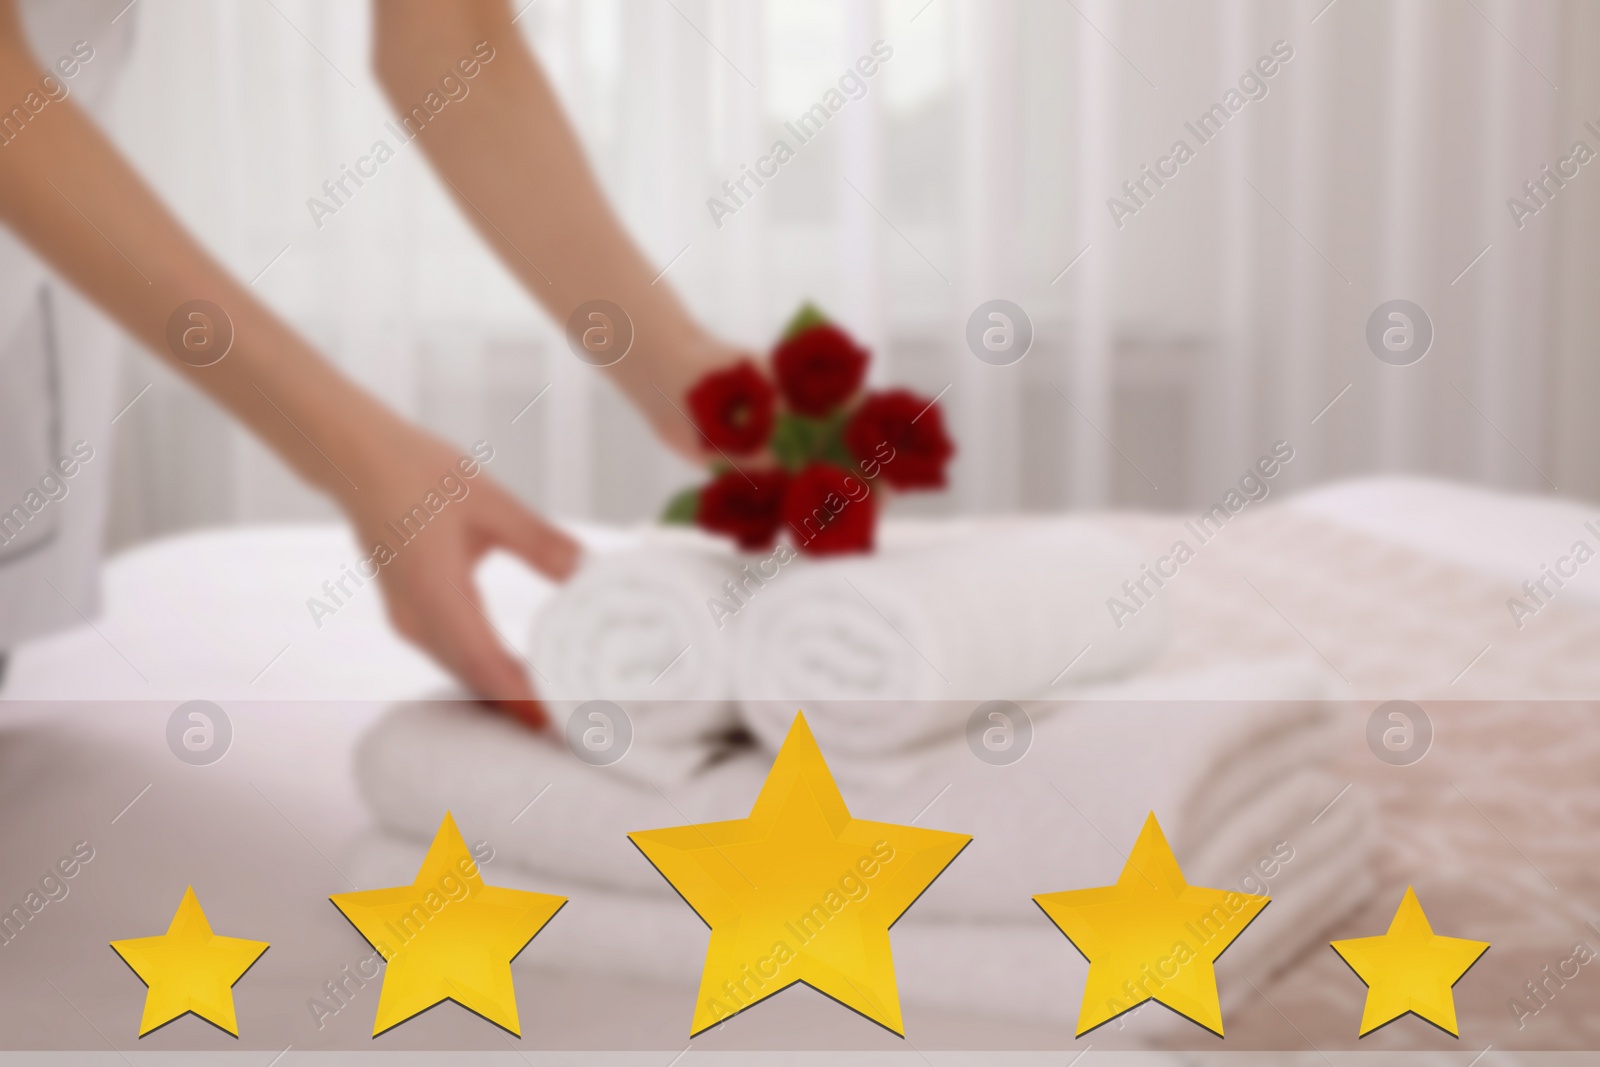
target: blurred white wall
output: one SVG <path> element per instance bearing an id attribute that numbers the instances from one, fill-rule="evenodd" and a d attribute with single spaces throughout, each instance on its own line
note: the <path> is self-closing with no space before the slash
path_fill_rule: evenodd
<path id="1" fill-rule="evenodd" d="M 1189 506 L 1214 497 L 1280 437 L 1298 450 L 1280 488 L 1380 470 L 1429 473 L 1515 489 L 1600 497 L 1596 301 L 1600 162 L 1585 166 L 1518 228 L 1506 203 L 1582 140 L 1598 152 L 1600 11 L 1581 0 L 1334 0 L 1074 0 L 535 0 L 518 21 L 559 87 L 620 212 L 666 274 L 710 324 L 747 344 L 764 345 L 800 299 L 814 298 L 880 351 L 879 377 L 943 395 L 962 451 L 951 492 L 904 504 L 930 511 Z M 139 0 L 138 49 L 117 107 L 115 138 L 207 244 L 289 318 L 385 400 L 455 439 L 496 442 L 495 475 L 553 513 L 627 520 L 645 517 L 692 473 L 659 453 L 623 403 L 580 364 L 472 234 L 414 148 L 405 148 L 343 209 L 317 227 L 305 201 L 380 136 L 389 114 L 370 73 L 367 0 Z M 123 544 L 184 526 L 331 514 L 269 455 L 140 352 L 128 354 L 124 394 L 156 385 L 121 421 L 112 541 Z M 879 38 L 894 51 L 867 89 L 719 230 L 705 202 L 767 147 Z M 996 296 L 1021 304 L 1037 330 L 1032 352 L 1009 368 L 979 363 L 963 341 L 968 313 Z M 1433 350 L 1409 368 L 1381 364 L 1363 340 L 1369 313 L 1394 297 L 1421 304 L 1434 324 Z M 1207 144 L 1187 129 L 1280 41 L 1294 53 Z M 1118 226 L 1106 202 L 1182 138 L 1196 155 Z"/>

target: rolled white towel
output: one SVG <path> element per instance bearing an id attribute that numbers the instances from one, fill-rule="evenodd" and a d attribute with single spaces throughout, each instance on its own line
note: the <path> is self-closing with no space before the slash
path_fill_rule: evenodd
<path id="1" fill-rule="evenodd" d="M 740 616 L 736 693 L 747 725 L 770 749 L 782 742 L 796 707 L 804 707 L 818 737 L 829 736 L 828 751 L 843 757 L 890 755 L 962 729 L 971 708 L 933 702 L 1023 700 L 1070 693 L 1071 686 L 1128 675 L 1155 657 L 1168 638 L 1171 626 L 1168 598 L 1157 597 L 1119 626 L 1106 605 L 1126 581 L 1138 577 L 1143 560 L 1134 547 L 1078 520 L 1054 520 L 965 537 L 953 543 L 887 548 L 868 558 L 792 562 L 768 587 L 758 590 Z"/>
<path id="2" fill-rule="evenodd" d="M 734 646 L 728 620 L 717 621 L 706 602 L 723 594 L 724 583 L 738 575 L 744 560 L 724 548 L 689 537 L 657 536 L 637 547 L 594 555 L 547 602 L 535 620 L 529 642 L 529 659 L 537 671 L 536 686 L 559 727 L 587 701 L 602 700 L 620 705 L 630 719 L 636 758 L 624 770 L 637 770 L 660 780 L 677 780 L 705 761 L 717 736 L 731 730 L 738 722 L 732 700 Z M 593 716 L 584 708 L 581 721 L 585 729 Z M 615 730 L 617 723 L 600 723 L 601 730 Z"/>

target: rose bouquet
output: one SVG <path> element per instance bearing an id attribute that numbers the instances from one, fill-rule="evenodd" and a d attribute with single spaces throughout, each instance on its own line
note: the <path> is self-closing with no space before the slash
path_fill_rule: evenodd
<path id="1" fill-rule="evenodd" d="M 733 538 L 744 551 L 769 549 L 785 530 L 798 551 L 821 555 L 871 551 L 879 506 L 872 489 L 880 481 L 899 491 L 943 488 L 947 462 L 954 452 L 937 403 L 903 389 L 862 392 L 870 354 L 808 303 L 790 320 L 765 369 L 750 360 L 707 374 L 688 391 L 688 410 L 708 449 L 720 454 L 710 482 L 681 491 L 668 504 L 662 521 L 694 525 Z"/>

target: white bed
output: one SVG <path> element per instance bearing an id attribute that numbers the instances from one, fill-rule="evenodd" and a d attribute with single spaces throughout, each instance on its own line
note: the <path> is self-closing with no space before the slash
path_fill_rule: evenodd
<path id="1" fill-rule="evenodd" d="M 104 575 L 104 613 L 91 623 L 16 650 L 1 696 L 7 700 L 345 700 L 381 702 L 422 696 L 448 686 L 449 678 L 386 625 L 377 588 L 369 583 L 318 628 L 305 602 L 360 554 L 343 526 L 331 525 L 227 528 L 194 532 L 134 548 L 110 561 Z M 1335 484 L 1285 501 L 1276 509 L 1369 535 L 1491 580 L 1509 596 L 1583 536 L 1600 546 L 1582 524 L 1600 518 L 1600 509 L 1556 497 L 1517 496 L 1429 480 L 1384 477 Z M 488 558 L 478 575 L 488 611 L 501 633 L 520 641 L 550 585 L 508 556 Z M 1599 561 L 1568 582 L 1552 607 L 1582 609 L 1600 605 Z M 1117 524 L 1161 552 L 1181 530 L 1181 518 L 1134 516 Z M 628 542 L 628 531 L 575 523 L 571 529 L 585 544 L 601 549 Z M 1509 611 L 1483 622 L 1511 634 Z M 1507 692 L 1484 695 L 1527 697 L 1527 693 Z"/>
<path id="2" fill-rule="evenodd" d="M 208 530 L 137 548 L 108 564 L 103 617 L 16 652 L 0 703 L 6 851 L 24 871 L 45 864 L 73 833 L 91 837 L 109 861 L 87 875 L 123 864 L 195 883 L 220 929 L 260 914 L 276 947 L 239 990 L 240 1004 L 274 1018 L 260 1049 L 288 1031 L 299 1048 L 499 1048 L 503 1040 L 456 1009 L 435 1013 L 375 1043 L 364 1040 L 372 1005 L 359 1004 L 322 1030 L 307 1030 L 315 987 L 363 954 L 322 898 L 349 887 L 344 871 L 370 821 L 349 772 L 354 741 L 389 704 L 447 690 L 450 681 L 386 627 L 377 590 L 369 585 L 318 630 L 304 602 L 358 553 L 339 526 Z M 1179 675 L 1229 643 L 1326 659 L 1356 699 L 1586 700 L 1600 697 L 1592 641 L 1600 632 L 1600 565 L 1582 573 L 1520 634 L 1501 601 L 1570 546 L 1596 512 L 1574 501 L 1517 497 L 1414 479 L 1378 479 L 1337 485 L 1257 509 L 1269 521 L 1227 530 L 1171 588 L 1179 603 L 1180 637 L 1153 672 Z M 1505 1002 L 1522 984 L 1510 977 L 1561 957 L 1583 930 L 1571 902 L 1600 887 L 1584 865 L 1600 805 L 1590 771 L 1600 736 L 1581 708 L 1532 712 L 1534 728 L 1501 745 L 1495 710 L 1465 707 L 1460 731 L 1440 730 L 1445 753 L 1403 781 L 1358 752 L 1351 773 L 1396 813 L 1424 794 L 1448 814 L 1448 831 L 1387 825 L 1392 877 L 1459 889 L 1488 867 L 1516 869 L 1502 885 L 1442 915 L 1469 916 L 1502 930 L 1495 977 L 1458 990 L 1460 1009 L 1501 1047 L 1577 1048 L 1600 1037 L 1578 997 L 1559 1002 L 1530 1030 L 1510 1027 Z M 101 948 L 142 915 L 165 919 L 175 904 L 159 879 L 85 880 L 52 914 L 69 948 L 29 932 L 0 957 L 0 1033 L 18 1027 L 36 1049 L 90 1047 L 80 1014 L 121 1020 L 143 993 Z M 532 950 L 517 962 L 525 1022 L 546 1048 L 667 1048 L 684 1025 L 684 989 L 670 984 L 540 972 Z M 1260 1048 L 1351 1047 L 1339 1019 L 1314 1019 L 1331 986 L 1340 1005 L 1359 992 L 1331 961 L 1316 957 L 1266 1003 L 1243 1005 L 1229 1021 L 1229 1047 Z M 708 1035 L 699 1047 L 903 1047 L 870 1026 L 818 1030 L 819 997 L 787 993 L 728 1033 Z M 1082 1048 L 1063 1025 L 907 1004 L 907 1021 L 921 1048 Z M 212 699 L 228 709 L 237 731 L 232 751 L 214 768 L 183 767 L 166 752 L 161 728 L 176 701 Z M 490 558 L 478 576 L 498 630 L 522 636 L 549 586 L 508 559 Z M 1106 523 L 1154 551 L 1164 549 L 1183 517 L 1109 516 Z M 1096 1035 L 1097 1048 L 1135 1047 L 1153 1040 L 1198 1048 L 1194 1032 L 1130 1026 Z M 1437 1036 L 1391 1026 L 1361 1047 L 1435 1048 Z M 172 1026 L 140 1047 L 208 1048 L 210 1033 Z M 596 548 L 626 542 L 628 532 L 577 526 L 576 533 Z M 61 977 L 75 1012 L 33 974 Z M 1234 588 L 1241 559 L 1257 577 L 1255 592 Z M 1351 921 L 1386 922 L 1387 898 Z M 621 998 L 630 1006 L 625 1027 L 603 1008 Z M 1396 648 L 1397 634 L 1423 634 L 1417 649 Z M 1331 583 L 1343 600 L 1319 619 Z M 1216 621 L 1183 629 L 1194 611 Z M 256 906 L 225 905 L 230 892 Z M 1373 573 L 1375 588 L 1350 575 Z"/>

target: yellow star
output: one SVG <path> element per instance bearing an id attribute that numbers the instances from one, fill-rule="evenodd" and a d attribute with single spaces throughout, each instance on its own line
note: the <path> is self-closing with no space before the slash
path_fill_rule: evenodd
<path id="1" fill-rule="evenodd" d="M 1222 1037 L 1223 1025 L 1213 963 L 1269 902 L 1268 897 L 1188 885 L 1153 812 L 1149 816 L 1115 885 L 1034 896 L 1035 902 L 1090 963 L 1077 1031 L 1078 1037 L 1152 998 Z"/>
<path id="2" fill-rule="evenodd" d="M 1362 1037 L 1409 1012 L 1459 1037 L 1452 988 L 1490 947 L 1489 943 L 1435 935 L 1412 888 L 1408 887 L 1386 935 L 1336 941 L 1330 945 L 1369 987 L 1358 1037 Z"/>
<path id="3" fill-rule="evenodd" d="M 343 894 L 329 898 L 387 962 L 373 1032 L 374 1037 L 445 1000 L 451 1000 L 520 1037 L 519 1018 L 510 963 L 567 901 L 562 897 L 486 885 L 450 814 L 446 814 L 412 885 Z"/>
<path id="4" fill-rule="evenodd" d="M 748 818 L 631 833 L 630 839 L 712 930 L 691 1030 L 691 1037 L 795 983 L 804 983 L 902 1036 L 903 1030 L 888 929 L 972 839 L 966 835 L 852 818 L 802 714 L 798 713 Z"/>
<path id="5" fill-rule="evenodd" d="M 191 886 L 187 888 L 166 934 L 111 942 L 112 947 L 148 987 L 139 1032 L 141 1037 L 191 1011 L 237 1038 L 238 1030 L 231 988 L 269 947 L 268 943 L 214 935 Z"/>

